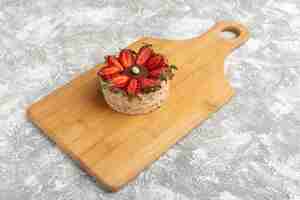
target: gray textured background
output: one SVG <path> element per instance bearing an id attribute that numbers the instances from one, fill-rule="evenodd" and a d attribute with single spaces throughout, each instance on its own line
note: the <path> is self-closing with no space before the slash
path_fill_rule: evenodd
<path id="1" fill-rule="evenodd" d="M 227 200 L 267 200 L 271 199 L 284 200 L 300 200 L 300 68 L 300 1 L 296 0 L 231 0 L 227 1 L 219 0 L 133 0 L 129 1 L 113 0 L 87 0 L 83 1 L 59 0 L 0 0 L 0 200 L 7 200 L 92 200 L 96 199 L 111 200 L 186 200 L 190 199 Z M 115 52 L 121 47 L 125 47 L 137 37 L 144 35 L 171 38 L 187 38 L 198 35 L 208 29 L 215 21 L 236 19 L 247 25 L 251 31 L 252 36 L 248 43 L 230 56 L 225 63 L 229 68 L 228 75 L 237 93 L 230 103 L 189 135 L 120 192 L 114 194 L 106 193 L 87 175 L 54 145 L 45 138 L 25 117 L 25 110 L 31 103 L 89 68 L 94 64 L 102 61 L 105 54 Z"/>

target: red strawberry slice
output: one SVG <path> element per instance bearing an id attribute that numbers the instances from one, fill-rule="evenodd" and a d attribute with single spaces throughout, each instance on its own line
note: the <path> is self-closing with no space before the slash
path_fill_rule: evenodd
<path id="1" fill-rule="evenodd" d="M 117 73 L 115 74 L 103 76 L 102 77 L 103 80 L 111 80 L 116 77 L 120 75 L 121 74 Z"/>
<path id="2" fill-rule="evenodd" d="M 153 50 L 151 49 L 149 45 L 146 45 L 141 48 L 140 49 L 137 56 L 136 63 L 136 64 L 140 65 L 144 65 L 147 61 L 152 55 L 153 54 Z"/>
<path id="3" fill-rule="evenodd" d="M 111 81 L 114 87 L 119 87 L 119 88 L 121 87 L 125 87 L 128 81 L 129 81 L 129 77 L 125 75 L 117 75 L 119 76 L 113 77 Z"/>
<path id="4" fill-rule="evenodd" d="M 141 84 L 140 80 L 138 80 L 137 89 L 136 90 L 136 94 L 138 94 L 141 90 Z"/>
<path id="5" fill-rule="evenodd" d="M 159 64 L 159 67 L 165 68 L 168 67 L 168 59 L 164 56 L 162 56 L 163 58 L 162 62 Z"/>
<path id="6" fill-rule="evenodd" d="M 108 56 L 107 55 L 106 60 L 108 64 L 108 65 L 113 66 L 120 68 L 120 70 L 124 70 L 123 66 L 122 65 L 115 56 Z"/>
<path id="7" fill-rule="evenodd" d="M 159 84 L 159 81 L 157 80 L 155 80 L 147 78 L 143 78 L 142 80 L 141 78 L 141 88 L 146 88 L 153 87 Z"/>
<path id="8" fill-rule="evenodd" d="M 134 55 L 131 50 L 127 49 L 125 49 L 120 52 L 119 60 L 121 64 L 122 64 L 124 68 L 127 68 L 135 64 L 135 59 Z"/>
<path id="9" fill-rule="evenodd" d="M 136 94 L 137 93 L 138 85 L 138 80 L 136 79 L 131 79 L 127 87 L 127 90 L 128 94 Z"/>
<path id="10" fill-rule="evenodd" d="M 162 73 L 164 72 L 164 68 L 158 68 L 156 69 L 155 69 L 149 72 L 149 76 L 155 78 L 159 78 Z"/>
<path id="11" fill-rule="evenodd" d="M 147 61 L 146 66 L 149 70 L 155 69 L 156 68 L 162 65 L 160 64 L 163 64 L 163 56 L 159 55 L 154 55 L 156 56 L 153 56 Z"/>
<path id="12" fill-rule="evenodd" d="M 111 75 L 107 75 L 105 76 L 101 76 L 103 80 L 111 80 L 112 78 L 112 76 Z"/>
<path id="13" fill-rule="evenodd" d="M 120 68 L 113 66 L 108 66 L 110 67 L 105 67 L 101 68 L 98 72 L 98 75 L 102 76 L 106 76 L 114 74 L 120 72 L 121 70 Z"/>

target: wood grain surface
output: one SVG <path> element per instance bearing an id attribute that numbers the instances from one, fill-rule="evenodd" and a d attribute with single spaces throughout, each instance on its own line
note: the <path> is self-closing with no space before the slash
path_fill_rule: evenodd
<path id="1" fill-rule="evenodd" d="M 96 73 L 102 64 L 86 72 L 32 105 L 27 112 L 30 119 L 52 140 L 65 152 L 69 154 L 73 159 L 79 160 L 81 165 L 90 175 L 95 176 L 100 183 L 109 190 L 115 191 L 138 175 L 142 170 L 166 151 L 181 138 L 188 134 L 191 129 L 206 119 L 223 105 L 230 100 L 234 92 L 224 75 L 224 59 L 232 51 L 248 40 L 249 34 L 245 27 L 235 22 L 219 22 L 207 32 L 201 36 L 186 40 L 172 40 L 144 37 L 133 43 L 128 47 L 136 50 L 145 43 L 152 44 L 155 51 L 166 55 L 170 63 L 176 65 L 179 69 L 171 83 L 171 95 L 167 101 L 161 108 L 150 114 L 137 116 L 129 116 L 112 111 L 106 104 L 100 92 L 99 84 Z M 230 31 L 236 33 L 237 37 L 233 39 L 225 39 L 219 36 L 222 31 Z"/>

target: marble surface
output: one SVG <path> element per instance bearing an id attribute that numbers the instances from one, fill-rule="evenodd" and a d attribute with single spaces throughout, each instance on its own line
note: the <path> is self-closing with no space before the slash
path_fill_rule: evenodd
<path id="1" fill-rule="evenodd" d="M 7 200 L 147 200 L 300 200 L 300 195 L 300 48 L 300 0 L 173 0 L 83 0 L 0 0 L 0 173 L 0 200 Z M 181 141 L 125 188 L 114 194 L 105 192 L 71 160 L 46 138 L 24 117 L 25 109 L 34 101 L 81 73 L 89 69 L 94 64 L 102 61 L 105 54 L 112 53 L 132 42 L 136 38 L 143 35 L 182 39 L 200 35 L 218 20 L 237 20 L 248 26 L 251 31 L 251 38 L 248 43 L 230 56 L 226 61 L 229 79 L 237 94 L 229 104 L 200 126 L 192 131 L 188 137 Z"/>

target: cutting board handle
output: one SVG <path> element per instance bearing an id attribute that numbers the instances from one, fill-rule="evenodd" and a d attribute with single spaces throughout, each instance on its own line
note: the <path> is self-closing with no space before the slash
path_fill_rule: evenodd
<path id="1" fill-rule="evenodd" d="M 199 41 L 199 43 L 201 43 L 201 39 L 204 38 L 209 38 L 213 41 L 217 41 L 216 45 L 219 47 L 221 46 L 223 50 L 225 55 L 229 54 L 232 51 L 240 46 L 244 43 L 249 39 L 249 32 L 247 28 L 243 25 L 237 22 L 231 21 L 221 21 L 219 22 L 218 22 L 203 35 L 199 37 L 194 38 L 194 39 Z M 233 33 L 236 37 L 232 38 L 228 38 L 222 37 L 222 32 L 229 32 Z"/>

